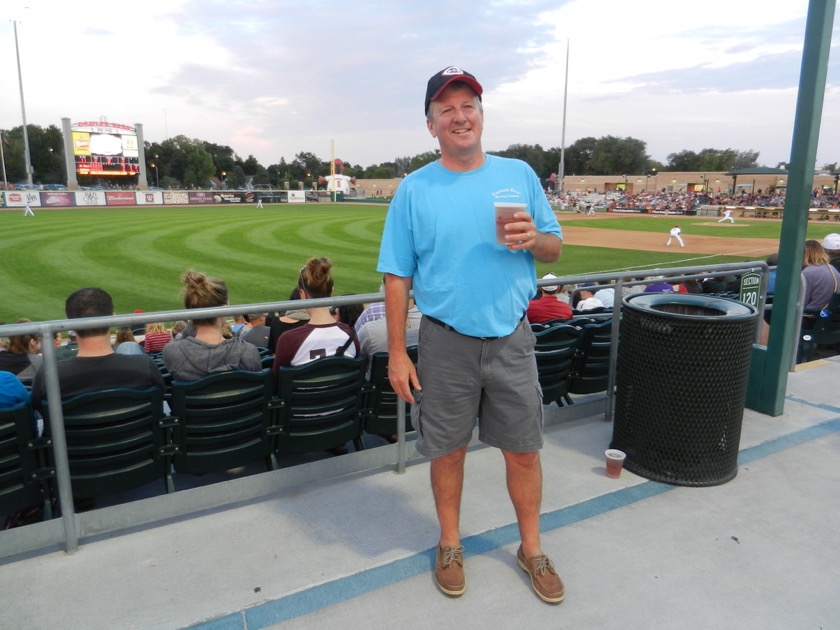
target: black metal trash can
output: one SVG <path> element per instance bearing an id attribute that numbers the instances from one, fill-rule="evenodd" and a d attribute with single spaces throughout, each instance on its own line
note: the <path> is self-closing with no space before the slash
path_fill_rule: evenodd
<path id="1" fill-rule="evenodd" d="M 731 300 L 701 295 L 645 293 L 627 297 L 623 301 L 617 369 L 615 414 L 611 447 L 626 452 L 625 469 L 649 479 L 682 486 L 713 486 L 731 480 L 737 473 L 737 459 L 752 349 L 758 315 L 757 308 Z"/>

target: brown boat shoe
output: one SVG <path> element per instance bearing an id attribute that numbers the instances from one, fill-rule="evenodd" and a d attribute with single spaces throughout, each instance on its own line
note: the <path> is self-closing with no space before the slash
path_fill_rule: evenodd
<path id="1" fill-rule="evenodd" d="M 460 546 L 448 546 L 442 547 L 438 546 L 437 552 L 435 572 L 435 578 L 437 585 L 444 594 L 454 597 L 460 596 L 465 592 L 466 586 L 465 576 L 463 568 L 463 557 L 464 547 Z"/>
<path id="2" fill-rule="evenodd" d="M 552 562 L 543 554 L 529 558 L 525 558 L 521 544 L 517 553 L 517 561 L 519 566 L 530 575 L 533 589 L 543 601 L 556 604 L 562 602 L 565 594 L 563 582 L 557 574 Z"/>

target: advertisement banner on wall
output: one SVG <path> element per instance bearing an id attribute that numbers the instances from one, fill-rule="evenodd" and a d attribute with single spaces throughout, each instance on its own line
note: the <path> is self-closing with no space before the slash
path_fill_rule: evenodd
<path id="1" fill-rule="evenodd" d="M 27 205 L 32 207 L 41 206 L 40 194 L 36 191 L 9 191 L 5 193 L 6 205 L 8 207 L 23 207 Z"/>
<path id="2" fill-rule="evenodd" d="M 135 205 L 136 201 L 136 196 L 134 191 L 106 191 L 106 201 L 108 206 L 122 206 Z"/>
<path id="3" fill-rule="evenodd" d="M 138 205 L 162 205 L 163 201 L 163 193 L 160 191 L 138 191 L 134 193 L 137 206 Z"/>
<path id="4" fill-rule="evenodd" d="M 170 205 L 189 204 L 189 193 L 185 191 L 165 191 L 163 194 L 163 205 Z"/>
<path id="5" fill-rule="evenodd" d="M 217 204 L 236 204 L 243 203 L 244 199 L 244 194 L 239 192 L 231 192 L 222 191 L 214 193 L 213 197 L 213 202 Z"/>
<path id="6" fill-rule="evenodd" d="M 78 206 L 102 206 L 106 205 L 105 192 L 106 191 L 90 190 L 74 192 L 75 204 Z"/>
<path id="7" fill-rule="evenodd" d="M 205 204 L 209 205 L 214 203 L 213 197 L 213 193 L 209 192 L 189 192 L 189 204 Z"/>
<path id="8" fill-rule="evenodd" d="M 288 203 L 305 203 L 305 191 L 299 191 L 290 190 L 288 193 Z"/>
<path id="9" fill-rule="evenodd" d="M 638 214 L 648 213 L 650 210 L 646 208 L 634 207 L 616 207 L 614 208 L 608 208 L 607 212 L 613 213 Z"/>
<path id="10" fill-rule="evenodd" d="M 43 192 L 41 195 L 41 201 L 43 206 L 50 207 L 68 207 L 74 205 L 74 197 L 72 193 L 68 192 Z"/>

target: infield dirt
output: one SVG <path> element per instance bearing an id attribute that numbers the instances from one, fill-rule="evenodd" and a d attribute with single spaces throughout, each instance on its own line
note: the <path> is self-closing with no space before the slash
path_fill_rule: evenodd
<path id="1" fill-rule="evenodd" d="M 584 227 L 588 218 L 604 219 L 621 218 L 627 219 L 627 215 L 600 214 L 595 217 L 587 217 L 583 215 L 560 213 L 558 218 L 563 230 L 564 244 L 571 245 L 652 251 L 667 251 L 682 250 L 686 252 L 704 254 L 742 256 L 760 258 L 777 251 L 779 245 L 777 239 L 759 238 L 733 238 L 694 235 L 684 229 L 682 235 L 686 248 L 680 248 L 678 243 L 674 242 L 670 247 L 666 245 L 668 238 L 668 233 L 633 231 L 635 232 Z M 744 224 L 720 224 L 720 230 L 740 229 Z M 704 225 L 717 225 L 717 222 L 710 221 Z M 647 217 L 641 216 L 637 220 L 645 221 Z"/>

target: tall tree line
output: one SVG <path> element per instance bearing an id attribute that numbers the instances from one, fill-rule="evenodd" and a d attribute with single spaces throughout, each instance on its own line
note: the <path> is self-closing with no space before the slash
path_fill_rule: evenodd
<path id="1" fill-rule="evenodd" d="M 145 142 L 145 153 L 150 181 L 164 187 L 206 187 L 213 181 L 223 182 L 229 188 L 243 187 L 249 181 L 256 186 L 312 186 L 319 176 L 330 174 L 330 163 L 309 152 L 298 153 L 290 162 L 282 157 L 279 163 L 263 166 L 252 154 L 243 160 L 231 147 L 179 135 L 160 142 Z M 629 137 L 602 136 L 581 138 L 566 148 L 564 158 L 565 176 L 638 174 L 653 171 L 723 171 L 758 166 L 759 152 L 706 148 L 698 152 L 687 150 L 669 154 L 665 164 L 654 160 L 648 155 L 645 141 Z M 35 183 L 66 183 L 62 131 L 54 125 L 45 128 L 35 125 L 27 125 Z M 399 157 L 389 162 L 366 166 L 343 162 L 344 174 L 357 178 L 380 179 L 400 177 L 439 158 L 437 151 L 429 151 L 410 157 Z M 544 182 L 559 171 L 561 147 L 545 149 L 538 144 L 514 144 L 503 150 L 489 152 L 496 155 L 521 159 L 529 164 Z M 7 130 L 1 130 L 7 181 L 14 183 L 26 180 L 22 126 Z"/>

